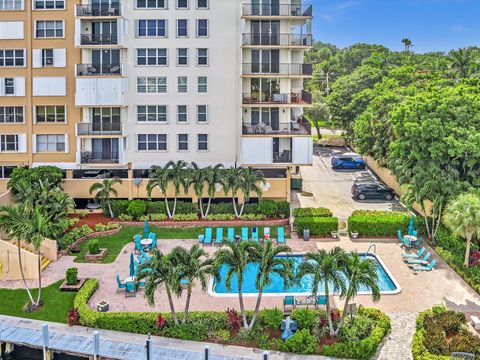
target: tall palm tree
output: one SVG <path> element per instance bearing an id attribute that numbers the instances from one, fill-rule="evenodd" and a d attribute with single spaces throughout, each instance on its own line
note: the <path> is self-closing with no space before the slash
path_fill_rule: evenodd
<path id="1" fill-rule="evenodd" d="M 468 267 L 469 262 L 471 242 L 474 236 L 478 239 L 480 238 L 480 196 L 471 192 L 459 195 L 448 204 L 443 219 L 446 226 L 451 230 L 454 235 L 466 239 L 466 247 L 464 261 L 464 265 Z"/>
<path id="2" fill-rule="evenodd" d="M 195 162 L 191 162 L 188 174 L 189 174 L 188 178 L 188 182 L 189 186 L 188 187 L 192 186 L 194 192 L 198 199 L 198 204 L 202 220 L 204 218 L 205 218 L 203 206 L 203 195 L 205 190 L 206 184 L 206 169 L 199 167 Z"/>
<path id="3" fill-rule="evenodd" d="M 91 185 L 89 192 L 91 194 L 95 192 L 94 199 L 99 200 L 102 206 L 107 206 L 109 211 L 110 217 L 113 218 L 114 216 L 111 206 L 111 198 L 118 196 L 118 192 L 114 187 L 114 185 L 122 183 L 122 180 L 116 177 L 110 179 L 103 179 L 102 182 L 98 182 Z"/>
<path id="4" fill-rule="evenodd" d="M 411 48 L 413 45 L 412 41 L 409 39 L 407 38 L 403 38 L 401 42 L 403 43 L 405 50 L 405 52 L 409 52 Z"/>
<path id="5" fill-rule="evenodd" d="M 262 296 L 264 288 L 272 283 L 271 274 L 275 274 L 283 279 L 285 287 L 289 287 L 294 279 L 293 266 L 292 261 L 278 256 L 283 253 L 290 253 L 291 249 L 286 245 L 276 246 L 275 247 L 271 241 L 266 241 L 262 244 L 255 243 L 250 249 L 252 261 L 258 264 L 259 269 L 255 280 L 255 284 L 258 291 L 257 299 L 254 311 L 248 330 L 252 329 L 256 320 L 262 299 Z"/>
<path id="6" fill-rule="evenodd" d="M 335 293 L 345 294 L 346 290 L 345 278 L 342 271 L 342 262 L 345 257 L 345 253 L 339 246 L 329 251 L 321 249 L 314 252 L 310 252 L 305 255 L 305 260 L 299 265 L 296 276 L 299 282 L 303 276 L 312 276 L 312 296 L 317 297 L 319 284 L 322 280 L 324 284 L 324 291 L 326 298 L 326 310 L 330 336 L 334 336 L 335 332 L 333 327 L 333 323 L 331 315 L 330 300 L 329 298 L 331 290 Z M 330 285 L 334 288 L 330 290 Z"/>
<path id="7" fill-rule="evenodd" d="M 266 182 L 265 176 L 261 170 L 255 170 L 251 167 L 243 168 L 241 174 L 241 182 L 240 189 L 243 194 L 243 201 L 239 213 L 240 217 L 243 213 L 245 203 L 248 203 L 250 199 L 252 193 L 256 193 L 259 198 L 262 196 L 263 191 L 260 185 L 264 185 Z"/>
<path id="8" fill-rule="evenodd" d="M 155 293 L 160 287 L 164 286 L 167 294 L 170 309 L 174 323 L 177 325 L 179 324 L 174 304 L 172 295 L 181 296 L 181 291 L 180 282 L 181 278 L 181 274 L 178 267 L 174 266 L 171 256 L 162 254 L 159 250 L 155 249 L 152 252 L 152 258 L 139 265 L 135 279 L 137 283 L 145 279 L 145 295 L 149 304 L 154 306 L 155 302 Z"/>
<path id="9" fill-rule="evenodd" d="M 239 243 L 232 241 L 226 241 L 223 247 L 218 250 L 215 254 L 214 263 L 215 261 L 215 275 L 217 279 L 221 279 L 220 272 L 222 266 L 227 266 L 227 272 L 225 278 L 226 287 L 230 292 L 233 278 L 236 274 L 237 278 L 237 284 L 240 310 L 243 322 L 244 328 L 248 330 L 248 325 L 246 317 L 242 288 L 244 280 L 244 273 L 248 265 L 251 261 L 250 249 L 253 245 L 253 241 L 243 241 Z"/>
<path id="10" fill-rule="evenodd" d="M 211 200 L 215 198 L 215 196 L 217 189 L 217 185 L 223 185 L 223 174 L 224 172 L 222 164 L 218 164 L 212 167 L 207 167 L 205 170 L 205 181 L 207 186 L 208 200 L 207 207 L 205 211 L 205 217 L 208 216 L 210 209 L 211 204 Z"/>
<path id="11" fill-rule="evenodd" d="M 185 193 L 189 192 L 188 191 L 188 183 L 187 170 L 188 166 L 186 162 L 182 160 L 178 160 L 177 162 L 169 161 L 165 166 L 167 174 L 168 183 L 172 183 L 174 190 L 174 199 L 173 208 L 171 214 L 171 218 L 175 215 L 178 196 L 182 187 Z"/>
<path id="12" fill-rule="evenodd" d="M 373 302 L 377 302 L 380 298 L 380 289 L 378 285 L 378 276 L 375 263 L 371 260 L 363 257 L 356 253 L 353 253 L 345 257 L 342 265 L 344 273 L 348 281 L 348 286 L 346 292 L 344 293 L 345 301 L 342 316 L 335 332 L 335 336 L 338 336 L 340 330 L 344 323 L 345 318 L 349 301 L 353 299 L 358 293 L 361 287 L 365 286 L 371 289 Z"/>
<path id="13" fill-rule="evenodd" d="M 243 172 L 242 168 L 236 168 L 232 167 L 225 170 L 223 176 L 223 181 L 222 186 L 224 192 L 226 196 L 229 192 L 231 193 L 233 206 L 236 217 L 240 217 L 239 212 L 237 208 L 237 204 L 236 200 L 238 193 L 241 188 L 243 183 L 242 178 L 243 174 L 241 173 Z"/>
<path id="14" fill-rule="evenodd" d="M 456 50 L 449 51 L 448 58 L 450 62 L 449 67 L 453 72 L 457 74 L 460 79 L 467 78 L 469 77 L 473 59 L 471 51 L 467 48 L 460 48 Z"/>
<path id="15" fill-rule="evenodd" d="M 192 291 L 195 281 L 199 281 L 203 292 L 207 291 L 208 279 L 209 275 L 213 274 L 213 260 L 208 258 L 208 253 L 196 243 L 195 245 L 188 250 L 182 247 L 175 247 L 170 254 L 174 266 L 178 268 L 178 270 L 181 274 L 182 278 L 188 280 L 187 291 L 187 297 L 182 322 L 185 323 L 188 319 L 188 315 Z"/>
<path id="16" fill-rule="evenodd" d="M 158 166 L 151 166 L 149 173 L 149 179 L 147 185 L 147 194 L 150 199 L 154 188 L 158 188 L 164 196 L 164 200 L 167 213 L 169 220 L 173 217 L 170 209 L 167 195 L 167 191 L 169 183 L 168 170 L 162 167 Z"/>

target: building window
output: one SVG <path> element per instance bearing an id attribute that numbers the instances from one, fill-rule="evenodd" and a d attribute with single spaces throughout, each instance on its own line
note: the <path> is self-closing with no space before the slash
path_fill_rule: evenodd
<path id="1" fill-rule="evenodd" d="M 167 66 L 167 49 L 137 49 L 137 65 L 156 66 Z"/>
<path id="2" fill-rule="evenodd" d="M 0 50 L 0 66 L 3 67 L 24 66 L 25 64 L 25 53 L 23 49 L 19 50 Z"/>
<path id="3" fill-rule="evenodd" d="M 177 37 L 187 37 L 188 35 L 188 20 L 186 19 L 178 19 L 177 22 Z"/>
<path id="4" fill-rule="evenodd" d="M 0 147 L 1 151 L 18 151 L 19 149 L 19 142 L 18 135 L 1 135 L 0 138 Z"/>
<path id="5" fill-rule="evenodd" d="M 42 49 L 42 66 L 53 66 L 53 61 L 54 57 L 53 53 L 53 49 Z"/>
<path id="6" fill-rule="evenodd" d="M 197 9 L 208 9 L 208 0 L 197 0 Z"/>
<path id="7" fill-rule="evenodd" d="M 4 83 L 4 91 L 5 95 L 14 95 L 15 93 L 15 89 L 14 82 L 15 84 L 14 78 L 5 78 Z"/>
<path id="8" fill-rule="evenodd" d="M 62 133 L 62 135 L 36 135 L 36 144 L 37 152 L 65 152 L 65 137 Z"/>
<path id="9" fill-rule="evenodd" d="M 137 93 L 167 93 L 167 77 L 137 77 Z"/>
<path id="10" fill-rule="evenodd" d="M 188 0 L 176 0 L 177 8 L 178 9 L 188 9 L 189 7 Z"/>
<path id="11" fill-rule="evenodd" d="M 207 93 L 208 88 L 207 77 L 203 76 L 199 77 L 198 78 L 198 92 L 201 93 Z"/>
<path id="12" fill-rule="evenodd" d="M 35 111 L 35 119 L 37 123 L 65 123 L 65 119 L 66 119 L 65 115 L 66 111 L 65 110 L 65 106 L 36 106 Z"/>
<path id="13" fill-rule="evenodd" d="M 197 65 L 202 66 L 207 66 L 208 64 L 208 49 L 202 48 L 201 49 L 197 49 Z"/>
<path id="14" fill-rule="evenodd" d="M 198 143 L 198 151 L 208 151 L 208 135 L 206 134 L 199 134 L 197 135 Z"/>
<path id="15" fill-rule="evenodd" d="M 182 65 L 180 66 L 187 65 L 188 65 L 188 49 L 184 48 L 180 48 L 178 49 L 177 50 L 177 65 Z"/>
<path id="16" fill-rule="evenodd" d="M 187 77 L 185 77 L 181 76 L 183 77 L 178 77 L 178 93 L 186 93 L 187 91 Z"/>
<path id="17" fill-rule="evenodd" d="M 23 8 L 23 0 L 0 0 L 0 10 L 22 10 Z"/>
<path id="18" fill-rule="evenodd" d="M 61 9 L 65 9 L 65 4 L 64 0 L 35 0 L 35 9 L 38 10 L 42 10 Z"/>
<path id="19" fill-rule="evenodd" d="M 137 140 L 137 147 L 138 151 L 167 151 L 167 134 L 138 134 Z"/>
<path id="20" fill-rule="evenodd" d="M 138 20 L 138 37 L 166 37 L 166 20 L 160 19 L 155 20 Z"/>
<path id="21" fill-rule="evenodd" d="M 63 21 L 58 20 L 54 21 L 36 21 L 36 38 L 61 38 L 64 36 L 63 25 Z"/>
<path id="22" fill-rule="evenodd" d="M 19 106 L 17 107 L 11 106 L 7 106 L 9 107 L 0 107 L 0 123 L 23 123 L 24 121 L 24 114 L 23 107 Z"/>
<path id="23" fill-rule="evenodd" d="M 182 123 L 186 123 L 188 122 L 188 118 L 187 107 L 186 105 L 178 105 L 177 108 L 177 122 Z"/>
<path id="24" fill-rule="evenodd" d="M 178 134 L 178 150 L 181 151 L 188 151 L 188 134 Z"/>
<path id="25" fill-rule="evenodd" d="M 156 122 L 167 123 L 167 105 L 142 105 L 137 107 L 137 122 Z"/>
<path id="26" fill-rule="evenodd" d="M 198 105 L 197 108 L 197 122 L 200 123 L 207 123 L 208 121 L 207 106 L 205 105 Z"/>
<path id="27" fill-rule="evenodd" d="M 197 37 L 208 37 L 208 20 L 206 19 L 201 19 L 197 20 Z"/>
<path id="28" fill-rule="evenodd" d="M 136 8 L 143 9 L 143 8 L 150 9 L 167 9 L 167 0 L 137 0 L 136 3 Z"/>

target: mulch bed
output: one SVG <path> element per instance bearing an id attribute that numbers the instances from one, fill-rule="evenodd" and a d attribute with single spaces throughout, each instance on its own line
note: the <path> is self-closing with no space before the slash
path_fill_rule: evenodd
<path id="1" fill-rule="evenodd" d="M 190 221 L 176 221 L 172 220 L 158 221 L 149 221 L 149 224 L 153 226 L 176 227 L 198 227 L 209 226 L 213 227 L 244 226 L 280 226 L 289 224 L 289 219 L 266 219 L 268 220 L 249 221 L 243 220 L 221 221 L 196 220 Z M 143 226 L 144 222 L 140 221 L 127 221 L 123 222 L 114 220 L 112 222 L 128 226 Z"/>
<path id="2" fill-rule="evenodd" d="M 77 222 L 76 227 L 79 227 L 85 224 L 92 228 L 94 228 L 95 225 L 99 223 L 106 224 L 112 221 L 111 217 L 106 216 L 102 213 L 89 213 L 86 217 L 82 218 L 77 214 L 69 214 L 68 217 L 71 218 L 76 218 L 74 217 L 80 218 L 80 219 L 78 223 Z"/>

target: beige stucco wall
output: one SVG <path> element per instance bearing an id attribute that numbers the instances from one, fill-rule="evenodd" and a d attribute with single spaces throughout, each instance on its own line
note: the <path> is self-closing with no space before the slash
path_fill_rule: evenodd
<path id="1" fill-rule="evenodd" d="M 53 261 L 57 261 L 57 242 L 53 240 L 48 239 L 44 239 L 41 246 L 40 251 L 42 256 L 49 259 Z M 23 242 L 22 241 L 22 246 L 32 252 L 35 252 L 33 245 Z"/>
<path id="2" fill-rule="evenodd" d="M 13 195 L 9 190 L 4 189 L 2 185 L 3 185 L 1 181 L 0 183 L 0 206 L 7 205 L 11 203 L 12 203 L 12 199 Z M 4 190 L 6 191 L 3 191 Z"/>
<path id="3" fill-rule="evenodd" d="M 21 279 L 21 274 L 18 257 L 18 250 L 16 246 L 4 240 L 0 240 L 0 262 L 1 266 L 0 271 L 0 279 L 15 280 Z M 38 279 L 38 275 L 37 256 L 34 254 L 22 249 L 21 251 L 22 263 L 26 280 L 27 279 Z"/>

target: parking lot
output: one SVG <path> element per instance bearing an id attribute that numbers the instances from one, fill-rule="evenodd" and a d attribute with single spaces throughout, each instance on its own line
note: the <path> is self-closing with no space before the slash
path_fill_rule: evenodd
<path id="1" fill-rule="evenodd" d="M 350 215 L 352 211 L 359 209 L 378 210 L 402 210 L 403 208 L 396 198 L 392 201 L 380 200 L 364 200 L 362 201 L 353 199 L 351 193 L 351 188 L 354 182 L 357 177 L 364 177 L 373 176 L 368 169 L 355 171 L 351 170 L 333 170 L 330 165 L 332 156 L 352 152 L 345 148 L 332 148 L 314 147 L 313 166 L 305 167 L 301 167 L 301 173 L 303 180 L 303 191 L 312 193 L 314 196 L 303 196 L 298 193 L 292 193 L 293 201 L 294 205 L 305 207 L 326 207 L 332 210 L 333 214 L 341 219 L 345 219 Z"/>

